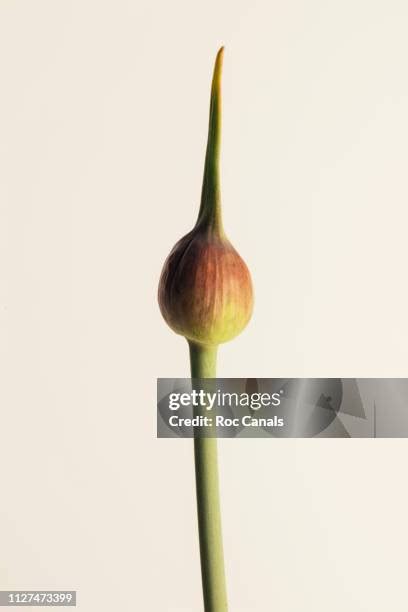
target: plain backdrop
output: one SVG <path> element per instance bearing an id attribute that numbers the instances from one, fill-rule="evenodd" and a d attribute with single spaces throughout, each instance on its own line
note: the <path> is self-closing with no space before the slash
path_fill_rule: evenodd
<path id="1" fill-rule="evenodd" d="M 225 228 L 253 273 L 256 301 L 253 319 L 243 335 L 220 350 L 220 376 L 407 377 L 408 373 L 407 225 L 408 221 L 408 4 L 402 0 L 173 1 L 121 0 L 2 0 L 0 7 L 0 407 L 1 423 L 0 584 L 2 589 L 78 589 L 78 609 L 85 612 L 193 612 L 202 610 L 191 441 L 155 439 L 156 377 L 188 376 L 188 346 L 162 322 L 155 295 L 162 263 L 176 240 L 191 228 L 198 211 L 206 138 L 211 71 L 218 46 L 225 44 L 222 180 Z M 408 545 L 407 440 L 227 440 L 220 443 L 223 522 L 231 612 L 362 612 L 407 611 L 406 570 Z"/>

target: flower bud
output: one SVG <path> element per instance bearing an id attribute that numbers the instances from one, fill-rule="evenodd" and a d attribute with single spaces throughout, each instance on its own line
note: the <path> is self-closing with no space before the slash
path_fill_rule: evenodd
<path id="1" fill-rule="evenodd" d="M 222 226 L 220 192 L 219 167 L 221 119 L 221 75 L 223 52 L 222 47 L 217 56 L 212 83 L 209 128 L 200 211 L 195 227 L 174 246 L 164 265 L 159 284 L 159 303 L 162 314 L 168 324 L 175 332 L 184 336 L 190 341 L 206 345 L 217 345 L 233 338 L 243 330 L 251 317 L 253 302 L 252 284 L 249 271 L 245 263 L 226 237 Z"/>

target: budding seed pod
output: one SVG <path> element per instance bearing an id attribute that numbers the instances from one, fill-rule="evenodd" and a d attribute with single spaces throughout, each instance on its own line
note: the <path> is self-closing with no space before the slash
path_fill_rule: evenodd
<path id="1" fill-rule="evenodd" d="M 245 263 L 226 237 L 222 226 L 219 171 L 221 119 L 221 76 L 223 53 L 222 47 L 217 55 L 212 83 L 209 128 L 200 210 L 195 227 L 174 246 L 164 265 L 159 284 L 159 303 L 162 314 L 169 326 L 177 333 L 184 336 L 190 341 L 205 345 L 217 345 L 233 338 L 245 328 L 252 314 L 253 300 L 252 282 L 249 271 Z"/>

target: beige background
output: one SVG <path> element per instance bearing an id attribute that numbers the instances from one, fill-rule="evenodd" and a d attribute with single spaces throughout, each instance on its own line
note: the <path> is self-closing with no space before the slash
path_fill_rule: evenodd
<path id="1" fill-rule="evenodd" d="M 1 0 L 0 7 L 0 193 L 1 423 L 0 584 L 3 589 L 78 589 L 80 611 L 192 612 L 201 610 L 191 441 L 155 440 L 155 377 L 188 375 L 187 347 L 162 322 L 155 300 L 160 267 L 174 242 L 191 227 L 197 214 L 206 137 L 210 75 L 217 46 L 225 44 L 223 187 L 225 225 L 230 237 L 251 268 L 257 293 L 253 322 L 239 339 L 221 349 L 219 374 L 226 376 L 407 376 L 408 340 L 407 293 L 408 153 L 408 4 L 402 0 L 214 1 Z M 220 444 L 226 558 L 232 612 L 345 612 L 407 610 L 406 571 L 408 497 L 406 479 L 408 442 L 372 440 L 229 441 Z"/>

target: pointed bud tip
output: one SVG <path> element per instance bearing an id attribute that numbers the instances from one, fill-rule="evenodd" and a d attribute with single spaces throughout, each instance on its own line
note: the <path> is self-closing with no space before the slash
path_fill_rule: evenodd
<path id="1" fill-rule="evenodd" d="M 212 86 L 212 94 L 220 94 L 221 90 L 221 79 L 223 63 L 224 49 L 223 45 L 219 50 L 216 57 L 214 66 Z"/>
<path id="2" fill-rule="evenodd" d="M 222 45 L 217 54 L 215 64 L 215 68 L 216 72 L 221 70 L 223 61 L 224 51 L 224 45 L 223 47 Z"/>

